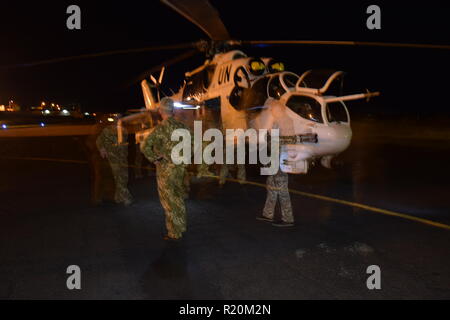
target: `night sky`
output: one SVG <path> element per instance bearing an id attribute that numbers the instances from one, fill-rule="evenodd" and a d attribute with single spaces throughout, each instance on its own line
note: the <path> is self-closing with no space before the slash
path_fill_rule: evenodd
<path id="1" fill-rule="evenodd" d="M 118 111 L 144 106 L 139 82 L 131 82 L 144 71 L 184 51 L 182 50 L 120 55 L 31 67 L 7 67 L 46 59 L 107 51 L 147 47 L 155 45 L 195 41 L 208 38 L 200 29 L 158 1 L 88 1 L 71 1 L 1 2 L 0 7 L 0 104 L 5 103 L 11 98 L 26 107 L 39 104 L 43 100 L 61 103 L 80 103 L 85 110 L 105 110 Z M 309 3 L 305 1 L 210 1 L 216 7 L 233 38 L 245 40 L 282 39 L 347 40 L 450 44 L 450 12 L 443 1 L 388 3 L 360 1 L 354 4 L 344 1 Z M 375 104 L 356 104 L 360 112 L 373 112 L 379 114 L 449 114 L 447 98 L 450 72 L 450 50 L 295 46 L 274 46 L 267 48 L 245 47 L 241 49 L 251 56 L 272 56 L 284 61 L 289 70 L 300 74 L 310 68 L 328 68 L 348 71 L 346 91 L 352 93 L 366 88 L 383 92 Z M 175 89 L 181 85 L 184 73 L 204 62 L 202 56 L 198 56 L 168 69 L 164 86 Z M 80 5 L 82 12 L 82 30 L 73 31 L 66 29 L 66 8 L 71 4 Z M 366 7 L 371 4 L 378 4 L 382 11 L 382 29 L 373 31 L 366 28 Z"/>

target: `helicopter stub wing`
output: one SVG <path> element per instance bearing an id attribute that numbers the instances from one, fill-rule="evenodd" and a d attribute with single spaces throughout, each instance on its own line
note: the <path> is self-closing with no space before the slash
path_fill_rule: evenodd
<path id="1" fill-rule="evenodd" d="M 207 0 L 161 0 L 161 2 L 168 6 L 190 21 L 201 29 L 213 40 L 229 40 L 230 36 L 217 11 Z"/>

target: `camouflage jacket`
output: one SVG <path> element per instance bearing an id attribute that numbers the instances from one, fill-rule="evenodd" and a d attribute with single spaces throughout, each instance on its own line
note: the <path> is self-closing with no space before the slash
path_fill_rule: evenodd
<path id="1" fill-rule="evenodd" d="M 128 145 L 126 144 L 127 138 L 127 132 L 124 127 L 122 130 L 123 138 L 123 144 L 118 146 L 118 134 L 116 125 L 108 125 L 102 130 L 97 138 L 96 142 L 98 150 L 105 149 L 108 154 L 108 158 L 112 157 L 119 158 L 126 158 L 128 155 Z"/>
<path id="2" fill-rule="evenodd" d="M 156 126 L 154 131 L 150 134 L 148 136 L 144 142 L 141 149 L 143 153 L 150 162 L 155 162 L 155 161 L 164 159 L 168 163 L 172 162 L 171 158 L 172 150 L 179 142 L 177 141 L 171 141 L 171 137 L 174 130 L 179 129 L 185 129 L 190 131 L 188 127 L 184 123 L 177 121 L 175 118 L 171 117 L 161 122 L 161 123 Z M 191 133 L 191 144 L 193 144 L 193 136 Z"/>

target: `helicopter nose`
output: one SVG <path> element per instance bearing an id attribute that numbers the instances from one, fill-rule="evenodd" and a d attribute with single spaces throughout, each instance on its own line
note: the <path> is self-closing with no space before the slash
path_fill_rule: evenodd
<path id="1" fill-rule="evenodd" d="M 337 154 L 342 152 L 347 149 L 350 144 L 352 136 L 352 131 L 349 125 L 343 124 L 333 124 L 329 126 L 324 135 L 320 136 L 319 134 L 319 143 L 323 143 L 326 150 L 326 154 Z"/>

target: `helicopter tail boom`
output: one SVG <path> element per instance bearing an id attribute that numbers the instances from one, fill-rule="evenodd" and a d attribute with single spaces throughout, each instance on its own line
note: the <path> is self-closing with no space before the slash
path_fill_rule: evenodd
<path id="1" fill-rule="evenodd" d="M 143 93 L 145 104 L 147 110 L 152 110 L 152 111 L 156 110 L 156 102 L 155 98 L 152 93 L 148 82 L 146 79 L 142 80 L 141 85 Z"/>

